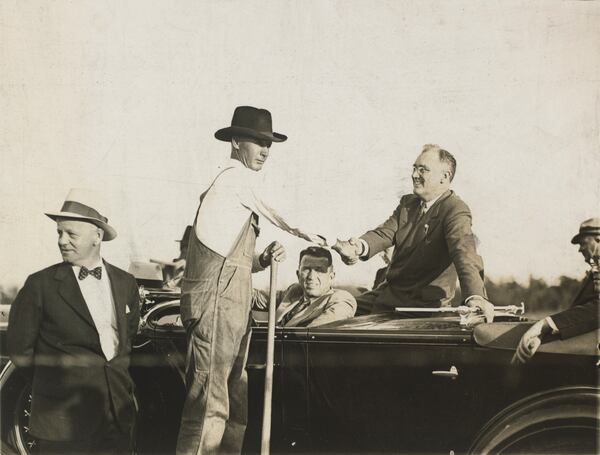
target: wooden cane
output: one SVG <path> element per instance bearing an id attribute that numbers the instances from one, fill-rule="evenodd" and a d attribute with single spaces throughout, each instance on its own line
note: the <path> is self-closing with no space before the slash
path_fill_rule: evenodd
<path id="1" fill-rule="evenodd" d="M 271 417 L 273 376 L 274 352 L 275 326 L 277 285 L 276 283 L 278 262 L 271 257 L 270 272 L 269 307 L 268 316 L 268 323 L 267 346 L 265 377 L 263 414 L 261 448 L 261 455 L 268 455 L 270 450 Z"/>

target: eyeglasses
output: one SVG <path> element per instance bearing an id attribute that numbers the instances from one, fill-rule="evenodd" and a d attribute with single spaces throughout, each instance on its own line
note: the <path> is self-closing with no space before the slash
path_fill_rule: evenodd
<path id="1" fill-rule="evenodd" d="M 419 172 L 417 173 L 422 176 L 429 172 L 431 170 L 424 166 L 413 166 L 413 172 L 415 171 Z"/>

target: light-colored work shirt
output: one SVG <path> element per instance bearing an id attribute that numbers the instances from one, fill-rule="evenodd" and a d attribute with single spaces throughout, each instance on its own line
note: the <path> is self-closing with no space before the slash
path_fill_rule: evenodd
<path id="1" fill-rule="evenodd" d="M 99 335 L 100 342 L 102 350 L 107 360 L 111 359 L 116 355 L 118 344 L 118 333 L 115 310 L 110 282 L 106 269 L 101 261 L 87 268 L 91 270 L 101 265 L 102 273 L 100 280 L 91 275 L 89 275 L 81 281 L 78 278 L 81 267 L 73 265 L 72 267 L 75 277 Z"/>
<path id="2" fill-rule="evenodd" d="M 206 194 L 201 204 L 196 223 L 196 234 L 199 240 L 206 246 L 217 253 L 225 257 L 229 254 L 244 224 L 252 212 L 265 218 L 276 226 L 293 235 L 311 241 L 311 235 L 297 227 L 293 226 L 276 211 L 268 201 L 259 173 L 246 167 L 239 160 L 231 159 L 227 165 L 224 172 L 218 176 L 213 185 Z"/>

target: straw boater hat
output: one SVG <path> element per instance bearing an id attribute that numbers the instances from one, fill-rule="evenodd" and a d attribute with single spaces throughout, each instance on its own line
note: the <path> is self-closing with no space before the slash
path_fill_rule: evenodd
<path id="1" fill-rule="evenodd" d="M 582 222 L 580 226 L 579 233 L 572 238 L 571 243 L 574 244 L 578 244 L 582 236 L 587 235 L 594 235 L 592 236 L 600 235 L 600 218 L 592 218 Z"/>
<path id="2" fill-rule="evenodd" d="M 228 142 L 234 136 L 247 137 L 274 142 L 282 142 L 286 140 L 287 136 L 279 133 L 273 132 L 271 113 L 265 109 L 260 109 L 249 106 L 237 106 L 232 117 L 231 126 L 219 130 L 215 133 L 215 137 L 219 140 Z"/>
<path id="3" fill-rule="evenodd" d="M 108 218 L 100 213 L 107 213 L 101 199 L 100 195 L 95 192 L 85 189 L 80 189 L 76 188 L 70 190 L 59 212 L 44 213 L 53 220 L 62 219 L 67 219 L 84 221 L 89 222 L 103 229 L 104 232 L 103 237 L 103 241 L 109 241 L 115 238 L 117 234 L 116 230 L 108 224 Z"/>

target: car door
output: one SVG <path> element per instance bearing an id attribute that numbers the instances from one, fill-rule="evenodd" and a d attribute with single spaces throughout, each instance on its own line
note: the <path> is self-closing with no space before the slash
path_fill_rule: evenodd
<path id="1" fill-rule="evenodd" d="M 541 352 L 534 362 L 524 367 L 511 366 L 510 361 L 515 347 L 500 349 L 474 343 L 472 330 L 462 327 L 454 318 L 439 318 L 402 320 L 381 316 L 371 324 L 351 323 L 333 328 L 317 328 L 309 330 L 306 345 L 307 417 L 312 446 L 315 451 L 369 451 L 403 453 L 445 453 L 466 451 L 481 427 L 499 411 L 521 398 L 550 388 L 568 385 L 593 384 L 595 379 L 594 358 L 590 356 L 557 354 Z"/>
<path id="2" fill-rule="evenodd" d="M 471 330 L 461 329 L 456 321 L 413 320 L 396 323 L 391 316 L 394 327 L 386 327 L 386 321 L 366 327 L 317 328 L 309 330 L 307 343 L 308 418 L 313 449 L 317 451 L 364 451 L 416 453 L 420 451 L 447 453 L 456 445 L 458 438 L 457 430 L 463 414 L 469 411 L 462 406 L 466 390 L 460 374 L 463 361 L 472 354 Z"/>

